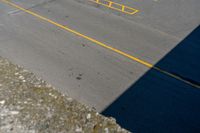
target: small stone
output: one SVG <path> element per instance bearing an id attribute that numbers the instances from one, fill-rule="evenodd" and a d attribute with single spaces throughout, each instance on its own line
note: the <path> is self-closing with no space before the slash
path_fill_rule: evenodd
<path id="1" fill-rule="evenodd" d="M 0 101 L 0 104 L 5 104 L 5 100 L 1 100 L 3 101 Z"/>
<path id="2" fill-rule="evenodd" d="M 28 72 L 28 70 L 24 69 L 23 68 L 23 72 Z"/>
<path id="3" fill-rule="evenodd" d="M 35 87 L 40 88 L 41 88 L 41 85 L 35 85 Z"/>
<path id="4" fill-rule="evenodd" d="M 105 133 L 109 133 L 109 132 L 108 128 L 106 128 L 104 129 Z"/>
<path id="5" fill-rule="evenodd" d="M 16 115 L 20 113 L 17 111 L 12 111 L 10 112 L 12 115 Z"/>
<path id="6" fill-rule="evenodd" d="M 74 131 L 78 132 L 82 132 L 82 128 L 76 128 L 76 130 Z"/>
<path id="7" fill-rule="evenodd" d="M 51 88 L 52 86 L 49 84 L 46 85 L 47 88 Z"/>
<path id="8" fill-rule="evenodd" d="M 16 71 L 15 75 L 19 75 L 18 71 L 17 73 Z"/>
<path id="9" fill-rule="evenodd" d="M 19 76 L 19 80 L 20 79 L 24 80 L 24 77 L 23 76 Z"/>
<path id="10" fill-rule="evenodd" d="M 91 118 L 91 114 L 87 114 L 87 117 L 85 118 L 90 119 Z"/>
<path id="11" fill-rule="evenodd" d="M 74 100 L 73 99 L 69 97 L 66 99 L 70 102 Z"/>

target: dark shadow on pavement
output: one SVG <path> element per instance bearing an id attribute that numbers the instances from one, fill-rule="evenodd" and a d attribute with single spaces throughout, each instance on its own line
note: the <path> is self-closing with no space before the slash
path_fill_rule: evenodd
<path id="1" fill-rule="evenodd" d="M 108 107 L 102 112 L 102 114 L 116 118 L 118 123 L 123 127 L 133 132 L 138 133 L 200 133 L 200 89 L 195 88 L 180 81 L 159 72 L 153 69 L 151 69 L 145 74 L 115 101 Z M 171 73 L 178 75 L 187 80 L 195 84 L 200 85 L 200 26 L 199 26 L 162 59 L 154 66 L 156 66 L 165 70 Z"/>

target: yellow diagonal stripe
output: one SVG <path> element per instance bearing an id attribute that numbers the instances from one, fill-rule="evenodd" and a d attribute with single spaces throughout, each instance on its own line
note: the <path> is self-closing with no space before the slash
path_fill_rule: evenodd
<path id="1" fill-rule="evenodd" d="M 134 8 L 123 5 L 109 0 L 90 0 L 90 1 L 100 5 L 103 5 L 104 6 L 112 9 L 115 10 L 122 12 L 126 14 L 132 15 L 140 11 L 136 9 L 134 9 Z M 131 11 L 126 11 L 125 9 L 129 10 Z"/>

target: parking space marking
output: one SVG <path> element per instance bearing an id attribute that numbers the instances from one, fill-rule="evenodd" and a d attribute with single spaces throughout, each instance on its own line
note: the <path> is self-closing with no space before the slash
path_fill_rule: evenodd
<path id="1" fill-rule="evenodd" d="M 117 3 L 109 0 L 88 0 L 90 1 L 100 5 L 103 5 L 104 6 L 112 9 L 115 10 L 122 12 L 126 14 L 132 15 L 137 13 L 138 12 L 140 11 L 131 7 L 126 6 L 122 4 Z"/>
<path id="2" fill-rule="evenodd" d="M 115 53 L 117 53 L 123 56 L 139 63 L 147 67 L 158 71 L 159 72 L 164 74 L 170 77 L 174 78 L 187 84 L 196 88 L 200 88 L 200 85 L 196 84 L 193 83 L 189 81 L 184 79 L 179 76 L 166 71 L 151 64 L 138 58 L 124 52 L 120 50 L 110 46 L 106 45 L 106 44 L 99 41 L 93 38 L 83 34 L 79 32 L 69 28 L 70 27 L 64 26 L 62 25 L 45 17 L 38 14 L 32 11 L 26 9 L 18 5 L 7 0 L 0 0 L 3 2 L 9 5 L 27 13 L 31 15 L 36 17 L 37 18 L 52 24 L 64 30 L 72 33 L 83 38 L 92 42 L 98 45 Z"/>

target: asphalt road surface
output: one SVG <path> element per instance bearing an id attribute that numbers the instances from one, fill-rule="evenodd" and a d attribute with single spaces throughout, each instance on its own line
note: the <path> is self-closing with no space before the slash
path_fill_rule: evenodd
<path id="1" fill-rule="evenodd" d="M 197 126 L 200 122 L 197 120 L 200 116 L 180 115 L 180 117 L 175 118 L 177 111 L 181 110 L 192 114 L 200 110 L 196 102 L 200 93 L 198 87 L 194 87 L 190 83 L 199 86 L 200 79 L 199 46 L 197 45 L 199 33 L 198 26 L 200 23 L 200 0 L 150 0 L 146 1 L 126 0 L 115 0 L 115 2 L 139 9 L 139 12 L 133 15 L 124 14 L 106 7 L 84 0 L 12 0 L 10 4 L 0 0 L 0 56 L 7 58 L 13 62 L 20 65 L 33 72 L 56 87 L 63 93 L 72 97 L 83 103 L 95 108 L 100 112 L 106 115 L 115 117 L 119 123 L 129 130 L 139 132 L 180 132 L 200 131 L 199 127 Z M 122 51 L 126 54 L 156 66 L 171 74 L 163 73 L 136 61 L 125 56 L 115 49 Z M 173 104 L 169 103 L 168 96 L 163 96 L 163 90 L 169 92 Z M 189 35 L 191 44 L 185 43 L 184 40 Z M 157 108 L 152 108 L 155 106 L 165 106 L 161 110 Z M 102 43 L 109 47 L 101 47 L 98 42 Z M 161 116 L 155 116 L 150 113 L 151 111 Z M 184 104 L 180 108 L 176 106 L 183 102 Z M 59 25 L 67 26 L 67 30 Z M 188 107 L 196 104 L 196 108 Z M 90 41 L 91 38 L 99 42 Z M 151 98 L 148 92 L 153 93 Z M 194 31 L 194 36 L 192 33 L 196 28 L 198 31 Z M 82 34 L 74 34 L 74 31 Z M 125 94 L 131 89 L 131 93 Z M 151 90 L 156 87 L 159 90 Z M 139 104 L 146 107 L 136 106 Z M 161 100 L 159 104 L 154 103 Z M 197 99 L 190 99 L 195 97 L 196 95 Z M 162 98 L 166 101 L 162 103 Z M 181 116 L 186 116 L 184 120 Z M 13 3 L 19 6 L 11 5 Z M 122 99 L 127 96 L 128 99 Z M 161 97 L 156 99 L 157 95 Z M 183 99 L 189 99 L 184 102 Z M 170 111 L 170 107 L 174 109 Z M 141 99 L 143 97 L 148 99 Z"/>

